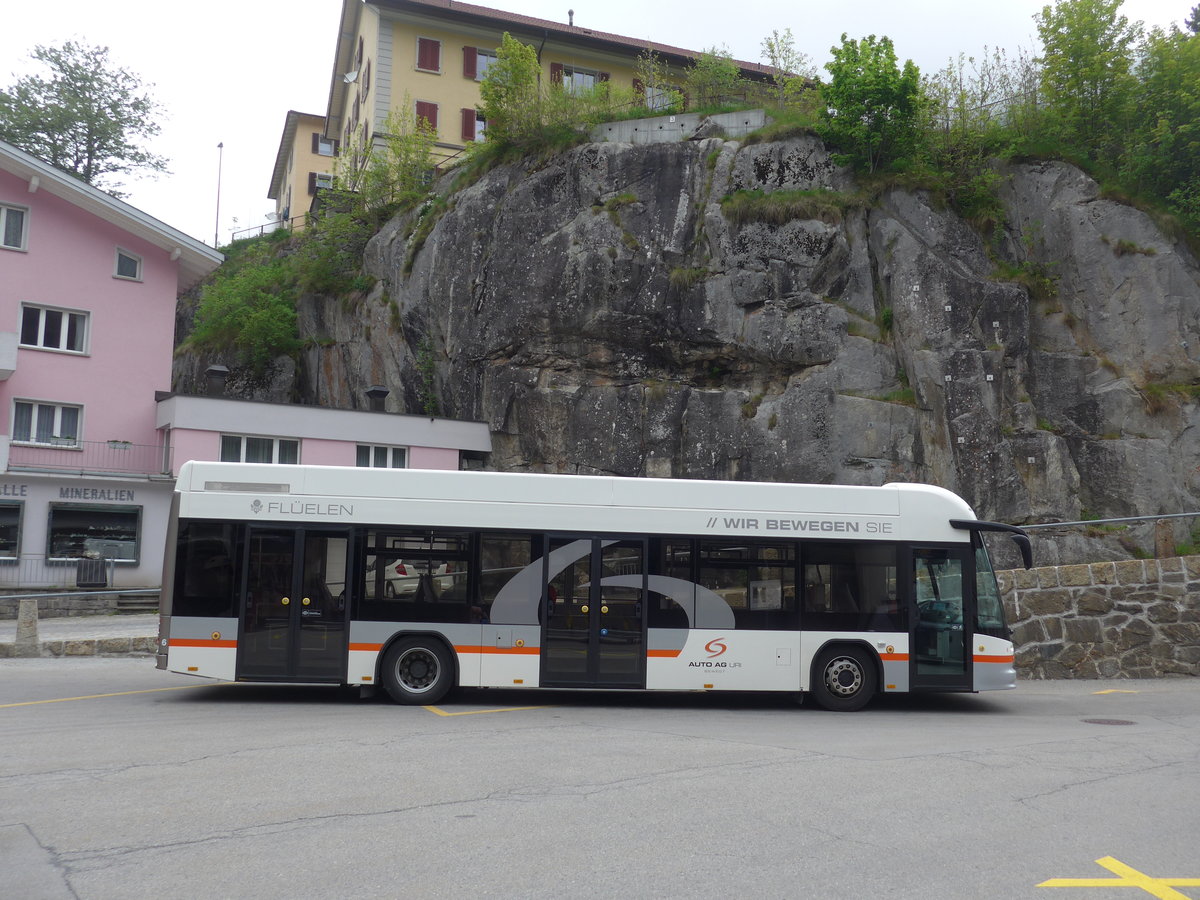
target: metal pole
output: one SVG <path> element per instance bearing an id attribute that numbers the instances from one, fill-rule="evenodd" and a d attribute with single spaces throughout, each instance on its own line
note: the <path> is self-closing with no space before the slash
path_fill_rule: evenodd
<path id="1" fill-rule="evenodd" d="M 219 244 L 219 219 L 221 184 L 223 157 L 223 142 L 219 142 L 217 146 L 219 152 L 216 200 L 216 218 L 214 228 L 214 249 L 218 248 Z"/>

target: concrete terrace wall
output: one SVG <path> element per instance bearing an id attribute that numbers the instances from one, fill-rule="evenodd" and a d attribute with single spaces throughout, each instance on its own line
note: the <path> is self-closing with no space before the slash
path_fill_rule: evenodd
<path id="1" fill-rule="evenodd" d="M 1200 676 L 1200 556 L 1143 560 L 1129 560 L 998 572 L 1015 643 L 1017 672 L 1025 678 L 1139 678 L 1178 675 Z"/>

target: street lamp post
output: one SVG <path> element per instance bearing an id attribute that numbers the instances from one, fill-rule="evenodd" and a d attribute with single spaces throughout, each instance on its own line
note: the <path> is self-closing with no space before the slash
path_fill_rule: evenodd
<path id="1" fill-rule="evenodd" d="M 217 146 L 219 151 L 218 164 L 217 193 L 216 191 L 216 219 L 214 227 L 214 250 L 219 246 L 219 227 L 220 205 L 221 181 L 221 175 L 223 159 L 223 142 L 219 142 Z"/>

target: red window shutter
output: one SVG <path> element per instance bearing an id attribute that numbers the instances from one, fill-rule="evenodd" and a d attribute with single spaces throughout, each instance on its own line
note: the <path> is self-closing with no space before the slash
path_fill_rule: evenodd
<path id="1" fill-rule="evenodd" d="M 598 72 L 598 80 L 602 83 L 610 81 L 610 73 L 606 72 Z"/>
<path id="2" fill-rule="evenodd" d="M 636 99 L 644 100 L 645 96 L 645 87 L 643 82 L 639 79 L 635 78 L 633 81 L 633 88 Z"/>
<path id="3" fill-rule="evenodd" d="M 550 65 L 550 78 L 552 84 L 562 85 L 564 74 L 564 64 L 552 62 Z"/>
<path id="4" fill-rule="evenodd" d="M 311 152 L 315 154 L 319 153 L 320 145 L 320 133 L 312 133 L 312 141 Z"/>
<path id="5" fill-rule="evenodd" d="M 440 41 L 426 38 L 418 38 L 418 56 L 417 67 L 422 70 L 435 71 L 440 71 Z"/>
<path id="6" fill-rule="evenodd" d="M 362 80 L 362 90 L 364 98 L 368 94 L 370 89 L 371 69 L 371 61 L 368 59 L 365 66 L 364 74 Z"/>
<path id="7" fill-rule="evenodd" d="M 417 119 L 425 119 L 431 127 L 436 131 L 438 124 L 438 107 L 436 103 L 421 101 L 417 101 L 415 105 L 415 111 Z"/>
<path id="8" fill-rule="evenodd" d="M 474 47 L 469 47 L 463 46 L 463 77 L 474 80 L 477 76 L 477 49 Z"/>
<path id="9" fill-rule="evenodd" d="M 339 155 L 340 151 L 340 141 L 334 139 L 333 144 L 333 154 L 335 157 Z"/>
<path id="10" fill-rule="evenodd" d="M 475 141 L 475 136 L 476 112 L 474 108 L 463 108 L 461 111 L 461 137 L 464 142 Z"/>
<path id="11" fill-rule="evenodd" d="M 308 175 L 308 195 L 315 195 L 316 189 L 316 173 L 311 171 Z"/>

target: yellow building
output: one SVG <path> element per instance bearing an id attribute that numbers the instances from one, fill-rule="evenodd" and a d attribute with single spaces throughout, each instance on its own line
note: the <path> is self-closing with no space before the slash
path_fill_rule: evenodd
<path id="1" fill-rule="evenodd" d="M 339 150 L 338 141 L 324 137 L 325 116 L 288 111 L 272 175 L 268 198 L 275 200 L 275 218 L 284 227 L 303 227 L 304 219 L 319 188 L 333 185 L 334 162 Z"/>
<path id="2" fill-rule="evenodd" d="M 480 101 L 479 86 L 505 32 L 536 49 L 546 80 L 582 89 L 606 82 L 645 95 L 636 77 L 637 57 L 648 49 L 655 52 L 673 77 L 682 82 L 684 71 L 700 54 L 695 51 L 594 30 L 573 24 L 544 20 L 452 0 L 344 0 L 323 136 L 344 146 L 372 147 L 389 114 L 408 100 L 415 115 L 426 119 L 437 130 L 436 152 L 443 162 L 452 160 L 472 141 L 481 138 L 484 124 L 475 107 Z M 743 76 L 762 82 L 770 78 L 770 69 L 759 64 L 737 61 Z"/>

